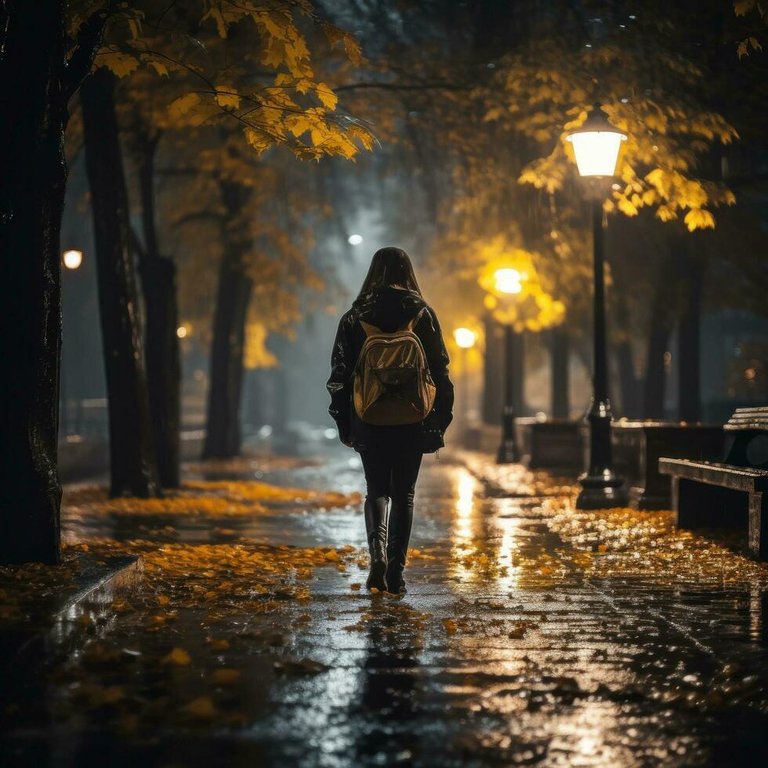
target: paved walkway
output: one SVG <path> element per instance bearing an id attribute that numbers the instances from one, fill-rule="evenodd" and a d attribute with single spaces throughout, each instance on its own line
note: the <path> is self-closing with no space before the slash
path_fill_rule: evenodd
<path id="1" fill-rule="evenodd" d="M 226 665 L 243 673 L 241 683 L 216 702 L 239 713 L 229 726 L 203 718 L 192 727 L 161 726 L 155 732 L 123 733 L 103 718 L 65 719 L 51 702 L 46 722 L 14 733 L 8 744 L 8 764 L 92 765 L 325 766 L 335 768 L 381 765 L 448 766 L 763 766 L 768 759 L 768 572 L 719 551 L 728 579 L 696 578 L 683 553 L 660 570 L 623 568 L 633 552 L 613 555 L 599 541 L 593 547 L 563 526 L 568 487 L 525 475 L 519 467 L 500 470 L 474 454 L 458 461 L 426 459 L 419 484 L 412 546 L 416 549 L 406 573 L 409 593 L 402 598 L 366 594 L 359 586 L 366 576 L 355 560 L 329 568 L 315 568 L 308 584 L 312 600 L 287 602 L 268 617 L 228 616 L 230 634 L 252 640 L 226 644 Z M 360 508 L 313 510 L 283 506 L 256 517 L 175 525 L 169 540 L 205 545 L 228 535 L 312 548 L 365 545 Z M 269 473 L 264 480 L 345 491 L 363 489 L 356 458 L 336 453 L 321 465 Z M 214 619 L 192 615 L 173 631 L 192 652 L 209 641 Z M 196 689 L 194 665 L 162 680 L 171 698 Z M 97 536 L 106 532 L 81 521 L 72 535 Z M 136 531 L 129 528 L 110 532 L 116 538 L 134 538 Z M 158 632 L 145 644 L 164 641 Z"/>

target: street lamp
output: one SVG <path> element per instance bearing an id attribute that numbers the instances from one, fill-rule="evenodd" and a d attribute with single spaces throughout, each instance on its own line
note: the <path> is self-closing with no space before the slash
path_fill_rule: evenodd
<path id="1" fill-rule="evenodd" d="M 65 267 L 70 270 L 76 270 L 81 266 L 83 258 L 83 251 L 76 249 L 71 249 L 63 252 L 62 256 L 62 260 Z"/>
<path id="2" fill-rule="evenodd" d="M 455 329 L 453 334 L 455 342 L 461 351 L 461 387 L 462 393 L 461 397 L 462 401 L 461 419 L 465 430 L 468 425 L 469 403 L 469 387 L 468 364 L 469 350 L 475 345 L 477 336 L 475 332 L 468 328 L 464 327 L 460 327 Z"/>
<path id="3" fill-rule="evenodd" d="M 458 347 L 465 350 L 473 347 L 476 341 L 476 333 L 470 329 L 463 327 L 461 327 L 454 330 L 454 339 Z"/>
<path id="4" fill-rule="evenodd" d="M 587 418 L 590 428 L 590 449 L 588 470 L 579 479 L 582 488 L 575 505 L 580 509 L 601 509 L 622 506 L 627 503 L 623 479 L 616 474 L 612 465 L 611 426 L 612 416 L 608 385 L 604 280 L 604 246 L 603 203 L 606 193 L 605 183 L 615 174 L 620 146 L 627 136 L 612 126 L 602 109 L 595 105 L 582 126 L 567 136 L 573 147 L 580 176 L 592 181 L 591 192 L 593 239 L 593 262 L 594 276 L 593 299 L 593 344 L 594 348 L 593 395 Z"/>
<path id="5" fill-rule="evenodd" d="M 502 431 L 501 440 L 497 454 L 497 464 L 514 463 L 519 459 L 515 435 L 515 403 L 516 395 L 514 361 L 521 357 L 519 346 L 520 339 L 519 334 L 515 333 L 512 323 L 508 322 L 504 325 L 504 402 L 502 414 Z M 510 298 L 521 293 L 524 275 L 514 268 L 501 268 L 494 271 L 494 283 L 496 292 L 504 295 Z"/>
<path id="6" fill-rule="evenodd" d="M 60 394 L 60 430 L 67 437 L 69 430 L 69 405 L 67 389 L 67 382 L 65 358 L 63 354 L 64 346 L 62 346 L 62 356 L 60 366 L 59 380 Z M 62 262 L 65 268 L 70 271 L 75 271 L 79 269 L 83 261 L 83 251 L 78 249 L 69 249 L 62 252 Z M 79 422 L 79 405 L 77 421 Z"/>

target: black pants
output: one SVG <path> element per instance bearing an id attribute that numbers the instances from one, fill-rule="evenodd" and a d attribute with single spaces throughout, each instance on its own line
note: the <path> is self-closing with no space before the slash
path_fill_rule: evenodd
<path id="1" fill-rule="evenodd" d="M 374 504 L 381 499 L 390 499 L 387 545 L 388 560 L 394 558 L 401 568 L 404 564 L 411 533 L 415 489 L 422 458 L 422 452 L 407 448 L 382 447 L 361 452 L 367 488 L 367 501 Z"/>

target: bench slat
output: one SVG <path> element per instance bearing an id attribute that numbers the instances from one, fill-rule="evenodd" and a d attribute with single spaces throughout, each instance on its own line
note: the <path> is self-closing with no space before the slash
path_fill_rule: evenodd
<path id="1" fill-rule="evenodd" d="M 659 459 L 659 473 L 668 475 L 747 492 L 761 491 L 768 490 L 768 470 L 764 470 L 742 467 L 737 467 L 727 464 L 711 462 L 669 458 L 664 457 Z"/>
<path id="2" fill-rule="evenodd" d="M 768 431 L 768 407 L 761 407 L 745 407 L 737 408 L 733 415 L 724 426 L 724 429 L 731 431 L 746 430 Z"/>

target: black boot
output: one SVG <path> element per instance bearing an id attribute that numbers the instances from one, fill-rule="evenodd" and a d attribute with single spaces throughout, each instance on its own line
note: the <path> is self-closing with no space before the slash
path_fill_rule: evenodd
<path id="1" fill-rule="evenodd" d="M 370 557 L 370 571 L 366 583 L 366 589 L 375 588 L 381 591 L 385 591 L 387 587 L 385 580 L 385 574 L 387 566 L 387 506 L 388 500 L 385 496 L 372 499 L 366 498 L 364 510 L 366 528 Z"/>
<path id="2" fill-rule="evenodd" d="M 396 594 L 406 594 L 406 588 L 403 573 L 406 563 L 408 547 L 411 533 L 413 513 L 413 495 L 411 494 L 404 505 L 400 506 L 393 505 L 390 515 L 390 520 L 386 552 L 387 552 L 387 564 L 385 577 L 387 585 L 387 591 Z"/>

